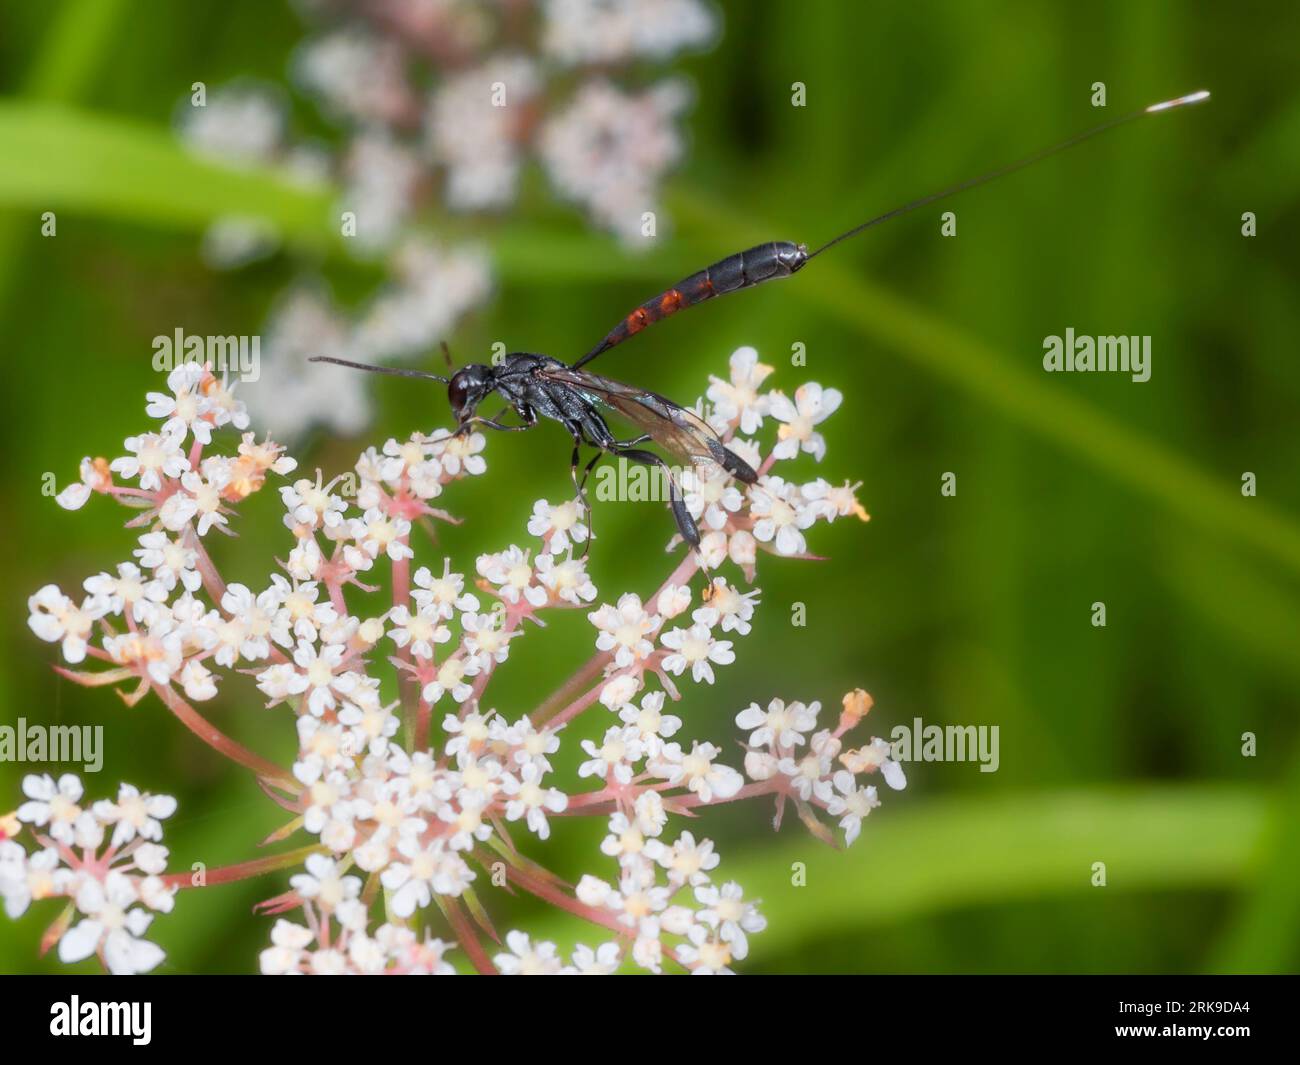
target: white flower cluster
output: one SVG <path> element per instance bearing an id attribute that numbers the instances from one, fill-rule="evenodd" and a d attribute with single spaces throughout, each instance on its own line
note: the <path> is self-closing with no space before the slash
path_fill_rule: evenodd
<path id="1" fill-rule="evenodd" d="M 867 514 L 856 499 L 857 484 L 833 485 L 821 478 L 800 485 L 766 473 L 744 494 L 721 472 L 695 470 L 687 476 L 686 501 L 693 516 L 701 523 L 701 553 L 707 565 L 716 566 L 729 558 L 752 575 L 756 551 L 760 548 L 787 556 L 806 555 L 805 531 L 817 521 L 853 515 L 867 521 Z M 731 357 L 729 381 L 713 377 L 706 396 L 713 407 L 706 412 L 709 422 L 728 440 L 728 446 L 758 470 L 760 451 L 750 440 L 732 438 L 732 433 L 754 434 L 769 417 L 778 423 L 778 441 L 770 454 L 774 460 L 792 459 L 804 451 L 820 462 L 825 454 L 825 440 L 815 427 L 835 412 L 842 400 L 841 393 L 812 382 L 797 388 L 793 401 L 780 391 L 761 392 L 761 386 L 773 369 L 759 362 L 755 349 L 745 346 Z"/>
<path id="2" fill-rule="evenodd" d="M 541 6 L 537 38 L 531 52 L 520 51 L 519 35 L 464 5 L 393 1 L 353 22 L 325 32 L 302 47 L 296 66 L 300 85 L 321 99 L 327 110 L 372 137 L 380 129 L 407 144 L 407 161 L 422 158 L 442 172 L 445 203 L 455 210 L 499 209 L 513 202 L 524 157 L 533 147 L 560 194 L 585 206 L 597 223 L 631 240 L 640 236 L 641 214 L 653 208 L 658 179 L 678 158 L 682 145 L 672 123 L 687 102 L 681 85 L 668 80 L 637 96 L 624 93 L 603 79 L 581 81 L 573 94 L 557 94 L 565 68 L 609 72 L 615 65 L 647 60 L 663 62 L 681 50 L 709 44 L 717 21 L 703 0 L 546 0 Z M 423 104 L 416 84 L 430 58 L 435 69 L 434 87 Z M 414 207 L 407 182 L 398 183 L 394 221 Z"/>
<path id="3" fill-rule="evenodd" d="M 859 836 L 862 820 L 880 804 L 875 786 L 859 787 L 855 776 L 880 770 L 887 786 L 900 791 L 907 785 L 902 767 L 891 759 L 889 743 L 877 737 L 860 749 L 846 751 L 840 735 L 866 712 L 870 702 L 864 692 L 855 692 L 845 697 L 845 713 L 838 728 L 815 730 L 821 703 L 786 702 L 773 698 L 765 711 L 755 703 L 736 716 L 736 725 L 751 732 L 745 763 L 746 774 L 754 781 L 786 780 L 780 790 L 806 802 L 814 801 L 832 816 L 839 817 L 847 845 Z M 837 759 L 843 768 L 835 769 Z M 807 743 L 806 752 L 799 751 Z"/>
<path id="4" fill-rule="evenodd" d="M 70 964 L 96 955 L 113 975 L 151 972 L 165 957 L 159 946 L 143 938 L 156 913 L 170 913 L 176 891 L 161 878 L 169 851 L 158 842 L 162 837 L 161 823 L 177 809 L 173 797 L 143 793 L 129 784 L 121 784 L 115 800 L 103 799 L 83 806 L 83 784 L 77 776 L 67 773 L 55 781 L 50 775 L 28 775 L 21 784 L 26 800 L 12 816 L 13 827 L 30 833 L 39 848 L 30 852 L 14 838 L 0 837 L 0 895 L 9 918 L 21 917 L 33 902 L 58 897 L 69 901 L 56 926 L 59 959 Z"/>
<path id="5" fill-rule="evenodd" d="M 677 163 L 685 147 L 673 123 L 690 101 L 683 82 L 669 78 L 640 93 L 628 93 L 605 80 L 590 81 L 580 88 L 571 103 L 544 124 L 538 141 L 539 155 L 559 195 L 584 207 L 595 221 L 633 245 L 642 237 L 643 215 L 655 207 L 656 190 L 664 174 Z"/>
<path id="6" fill-rule="evenodd" d="M 463 315 L 483 302 L 491 291 L 490 270 L 481 252 L 465 248 L 450 249 L 414 236 L 395 249 L 390 258 L 390 280 L 353 317 L 337 309 L 322 289 L 304 286 L 289 293 L 272 311 L 264 333 L 259 379 L 248 386 L 245 399 L 257 422 L 283 438 L 297 434 L 307 425 L 320 424 L 351 435 L 361 431 L 372 415 L 363 374 L 332 369 L 307 362 L 310 357 L 323 355 L 371 363 L 408 358 L 435 345 Z M 391 204 L 384 187 L 375 189 L 378 204 Z"/>
<path id="7" fill-rule="evenodd" d="M 698 0 L 624 0 L 612 3 L 608 0 L 544 0 L 543 48 L 548 56 L 570 65 L 618 63 L 641 58 L 663 60 L 686 48 L 698 47 L 709 43 L 715 31 L 715 21 L 709 9 Z"/>
<path id="8" fill-rule="evenodd" d="M 130 703 L 151 692 L 193 729 L 197 704 L 248 672 L 269 707 L 285 706 L 294 714 L 299 752 L 287 772 L 221 738 L 207 742 L 259 774 L 321 846 L 275 909 L 302 908 L 306 923 L 280 919 L 260 963 L 264 972 L 452 972 L 443 955 L 454 945 L 477 967 L 509 972 L 612 972 L 626 962 L 657 972 L 668 962 L 699 972 L 728 972 L 766 922 L 738 885 L 712 876 L 720 861 L 711 840 L 669 830 L 669 818 L 712 804 L 763 795 L 794 805 L 813 832 L 829 837 L 818 811 L 837 819 L 850 843 L 879 797 L 856 776 L 877 771 L 895 788 L 904 781 L 882 740 L 848 750 L 842 738 L 870 708 L 866 693 L 851 693 L 836 727 L 817 729 L 818 704 L 774 702 L 742 711 L 736 723 L 749 733 L 744 776 L 721 760 L 723 746 L 681 737 L 682 719 L 665 711 L 685 680 L 711 685 L 751 627 L 761 593 L 711 572 L 695 603 L 690 580 L 699 569 L 734 563 L 751 584 L 759 551 L 800 556 L 811 523 L 863 512 L 851 486 L 788 482 L 769 473 L 773 464 L 805 452 L 821 460 L 826 445 L 815 427 L 839 405 L 839 393 L 808 383 L 789 399 L 760 387 L 771 371 L 744 347 L 697 406 L 724 439 L 761 472 L 757 484 L 740 487 L 705 469 L 692 472 L 686 502 L 705 534 L 699 555 L 690 553 L 648 599 L 630 591 L 603 603 L 585 565 L 591 530 L 580 502 L 537 500 L 526 523 L 532 541 L 478 556 L 473 584 L 445 558 L 437 567 L 417 565 L 412 527 L 448 515 L 434 506 L 450 482 L 485 472 L 483 435 L 439 431 L 365 450 L 352 470 L 328 481 L 319 472 L 279 488 L 291 545 L 261 587 L 223 581 L 203 539 L 214 529 L 228 533 L 234 505 L 262 486 L 266 475 L 295 469 L 276 445 L 244 435 L 236 456 L 209 454 L 216 428 L 248 425 L 241 406 L 208 370 L 187 367 L 168 376 L 168 393 L 150 394 L 148 411 L 163 425 L 127 441 L 127 457 L 84 460 L 82 481 L 59 496 L 71 508 L 98 491 L 139 509 L 137 560 L 87 579 L 80 604 L 48 585 L 31 598 L 31 628 L 43 640 L 60 643 L 67 663 L 100 662 L 104 671 L 66 674 L 87 684 L 135 683 Z M 582 687 L 513 720 L 485 706 L 485 687 L 529 623 L 556 609 L 583 609 L 594 629 L 594 656 Z M 101 876 L 135 834 L 152 840 L 170 805 L 123 790 L 116 807 L 77 808 L 80 787 L 30 779 L 19 819 L 46 829 L 48 858 L 6 852 L 5 898 L 24 899 L 19 883 L 110 822 L 116 826 Z M 474 867 L 505 861 L 511 884 L 598 925 L 610 938 L 563 958 L 553 944 L 510 931 L 505 951 L 489 957 L 474 924 L 487 930 Z M 557 818 L 586 815 L 607 821 L 601 852 L 618 863 L 616 878 L 586 874 L 572 891 L 517 850 L 509 825 L 547 840 Z M 557 786 L 552 763 L 567 724 L 589 709 L 612 714 L 600 741 L 582 740 L 576 787 Z M 70 930 L 69 955 L 85 956 L 113 931 L 143 927 L 124 910 Z M 392 603 L 378 615 L 349 605 L 378 566 L 391 578 Z M 104 951 L 111 967 L 140 969 L 153 953 L 120 938 Z M 451 921 L 455 944 L 411 930 L 439 911 Z M 779 425 L 766 459 L 753 439 L 770 418 Z M 151 881 L 133 888 L 148 906 L 161 896 Z M 380 888 L 385 920 L 371 931 Z M 385 676 L 402 698 L 384 700 Z M 111 897 L 129 902 L 119 877 Z"/>
<path id="9" fill-rule="evenodd" d="M 270 934 L 272 946 L 262 951 L 259 960 L 263 975 L 328 975 L 353 974 L 454 975 L 455 969 L 443 956 L 453 945 L 427 934 L 423 937 L 400 923 L 385 922 L 371 933 L 367 930 L 367 907 L 361 900 L 362 878 L 346 875 L 338 862 L 318 853 L 307 858 L 304 872 L 291 878 L 291 886 L 303 903 L 311 905 L 313 920 L 335 921 L 338 933 L 319 942 L 321 924 L 314 929 L 282 918 L 277 921 Z"/>
<path id="10" fill-rule="evenodd" d="M 228 425 L 241 430 L 249 424 L 247 413 L 228 383 L 203 367 L 187 363 L 167 375 L 168 393 L 149 393 L 147 413 L 163 421 L 159 429 L 125 439 L 126 454 L 110 461 L 86 458 L 81 465 L 82 479 L 61 491 L 56 500 L 67 509 L 80 509 L 94 491 L 110 495 L 141 512 L 130 524 L 147 528 L 138 537 L 133 559 L 83 581 L 84 597 L 78 602 L 53 585 L 45 585 L 29 599 L 29 627 L 43 640 L 60 643 L 66 661 L 77 665 L 89 655 L 117 667 L 112 679 L 138 678 L 139 688 L 129 701 L 139 700 L 152 686 L 181 685 L 188 699 L 199 701 L 215 697 L 217 676 L 210 665 L 232 666 L 238 656 L 264 658 L 271 652 L 267 637 L 280 638 L 292 617 L 289 583 L 284 580 L 256 598 L 243 585 L 207 589 L 223 608 L 220 612 L 203 598 L 204 569 L 210 566 L 201 539 L 215 529 L 225 533 L 235 505 L 263 486 L 267 473 L 288 474 L 297 465 L 272 441 L 257 442 L 252 432 L 243 432 L 235 454 L 205 454 L 214 430 Z M 100 647 L 89 645 L 96 623 L 101 629 Z M 136 485 L 116 484 L 113 473 Z M 231 613 L 247 602 L 247 611 Z"/>
<path id="11" fill-rule="evenodd" d="M 383 37 L 349 27 L 322 36 L 300 51 L 295 63 L 296 81 L 317 97 L 331 114 L 359 125 L 400 125 L 410 121 L 418 106 L 418 101 L 409 84 L 406 53 L 400 41 L 391 37 Z"/>
<path id="12" fill-rule="evenodd" d="M 209 99 L 204 99 L 201 106 L 190 106 L 180 111 L 179 131 L 183 140 L 197 153 L 230 165 L 261 165 L 273 160 L 281 148 L 285 131 L 284 108 L 269 89 L 245 85 L 230 87 Z"/>
<path id="13" fill-rule="evenodd" d="M 305 187 L 321 187 L 329 178 L 329 159 L 315 146 L 288 144 L 286 106 L 277 88 L 242 81 L 197 99 L 190 97 L 177 108 L 177 127 L 180 138 L 196 154 L 234 168 L 273 168 L 290 181 Z M 266 218 L 229 215 L 216 219 L 205 232 L 201 249 L 204 260 L 215 269 L 231 269 L 251 263 L 274 252 L 280 240 L 276 229 Z"/>

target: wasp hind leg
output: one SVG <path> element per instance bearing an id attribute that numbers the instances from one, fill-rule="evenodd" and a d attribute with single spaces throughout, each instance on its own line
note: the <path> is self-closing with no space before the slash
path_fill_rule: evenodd
<path id="1" fill-rule="evenodd" d="M 594 513 L 586 492 L 586 485 L 590 475 L 605 453 L 621 454 L 638 444 L 652 439 L 648 433 L 627 441 L 617 441 L 598 418 L 595 424 L 576 424 L 569 427 L 574 443 L 571 459 L 571 477 L 579 504 L 585 514 L 588 533 L 580 557 L 584 558 L 588 556 L 594 535 Z M 597 451 L 587 463 L 580 478 L 577 473 L 582 443 L 592 443 Z M 584 430 L 591 436 L 584 436 Z"/>
<path id="2" fill-rule="evenodd" d="M 587 463 L 577 484 L 578 496 L 586 514 L 587 534 L 580 557 L 585 559 L 589 553 L 591 543 L 594 538 L 594 513 L 590 505 L 585 488 L 588 478 L 605 453 L 598 449 L 595 454 Z"/>
<path id="3" fill-rule="evenodd" d="M 698 551 L 701 538 L 697 527 L 687 508 L 679 483 L 668 464 L 659 456 L 652 452 L 619 445 L 610 449 L 612 453 L 649 466 L 656 466 L 662 469 L 668 480 L 670 495 L 670 504 L 677 527 L 684 540 Z"/>
<path id="4" fill-rule="evenodd" d="M 594 537 L 594 515 L 585 488 L 589 475 L 602 456 L 603 451 L 599 450 L 586 465 L 579 480 L 578 467 L 581 455 L 581 447 L 584 441 L 580 434 L 571 430 L 574 442 L 571 458 L 571 479 L 574 487 L 575 497 L 583 516 L 586 518 L 587 536 L 579 557 L 586 558 L 589 553 L 591 541 Z"/>

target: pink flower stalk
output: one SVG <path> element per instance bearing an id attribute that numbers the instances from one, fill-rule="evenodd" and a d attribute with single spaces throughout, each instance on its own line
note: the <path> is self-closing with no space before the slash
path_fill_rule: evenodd
<path id="1" fill-rule="evenodd" d="M 303 867 L 262 909 L 279 917 L 259 961 L 265 973 L 450 973 L 463 964 L 483 972 L 730 971 L 766 923 L 757 905 L 725 872 L 713 841 L 678 823 L 712 805 L 765 797 L 831 842 L 833 819 L 851 844 L 880 797 L 858 778 L 878 773 L 894 789 L 906 783 L 883 740 L 846 741 L 871 708 L 865 691 L 849 692 L 837 721 L 819 721 L 820 703 L 773 701 L 739 710 L 744 771 L 727 763 L 734 738 L 715 743 L 689 734 L 671 705 L 736 661 L 762 596 L 753 584 L 759 555 L 804 557 L 804 532 L 817 523 L 863 512 L 851 487 L 789 481 L 769 472 L 778 458 L 735 432 L 758 433 L 781 403 L 756 386 L 771 371 L 744 348 L 733 356 L 725 402 L 700 407 L 727 441 L 764 472 L 755 486 L 704 490 L 717 473 L 698 469 L 689 506 L 708 532 L 700 551 L 685 553 L 658 588 L 602 598 L 585 568 L 590 524 L 577 504 L 539 501 L 520 514 L 532 540 L 478 556 L 471 578 L 430 552 L 421 531 L 450 516 L 434 505 L 456 481 L 485 472 L 482 436 L 436 432 L 366 450 L 346 476 L 288 479 L 296 467 L 277 444 L 243 433 L 233 454 L 221 454 L 221 430 L 248 424 L 242 408 L 208 370 L 172 375 L 148 407 L 163 428 L 131 438 L 128 459 L 83 461 L 82 492 L 63 492 L 59 502 L 73 509 L 98 492 L 135 508 L 136 559 L 88 579 L 80 603 L 48 585 L 31 597 L 31 630 L 63 652 L 62 674 L 85 686 L 113 685 L 133 704 L 152 694 L 210 748 L 251 771 L 288 817 L 268 843 L 300 838 L 298 849 L 208 872 L 205 885 Z M 96 954 L 111 972 L 148 971 L 162 952 L 142 937 L 154 912 L 170 912 L 177 890 L 197 885 L 188 872 L 165 874 L 160 824 L 176 803 L 123 785 L 115 801 L 84 806 L 77 778 L 32 777 L 23 783 L 28 801 L 0 822 L 0 892 L 11 917 L 49 896 L 68 900 L 46 938 L 68 962 Z M 492 678 L 551 612 L 578 609 L 592 622 L 593 654 L 562 687 L 527 712 L 497 709 L 488 699 Z M 262 588 L 226 582 L 207 546 L 214 530 L 234 536 L 238 506 L 277 476 L 288 538 Z M 218 732 L 195 706 L 237 691 L 292 719 L 299 745 L 292 765 L 278 765 Z M 590 924 L 598 939 L 566 956 L 521 929 L 498 933 L 487 897 L 504 884 Z M 601 869 L 571 884 L 545 867 L 543 843 L 576 816 L 602 819 Z M 569 724 L 585 713 L 603 718 L 572 781 L 552 770 Z M 378 613 L 359 598 L 387 582 L 392 602 Z M 820 396 L 816 422 L 830 407 L 815 383 L 796 394 Z"/>

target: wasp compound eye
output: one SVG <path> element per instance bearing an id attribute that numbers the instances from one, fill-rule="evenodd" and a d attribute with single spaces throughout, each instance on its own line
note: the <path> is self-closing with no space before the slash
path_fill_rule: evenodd
<path id="1" fill-rule="evenodd" d="M 464 410 L 468 396 L 468 388 L 463 373 L 457 373 L 450 381 L 448 389 L 448 397 L 453 413 L 459 418 Z"/>

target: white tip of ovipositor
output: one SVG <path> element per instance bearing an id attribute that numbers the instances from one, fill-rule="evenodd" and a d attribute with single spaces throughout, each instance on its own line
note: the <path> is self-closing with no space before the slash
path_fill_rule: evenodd
<path id="1" fill-rule="evenodd" d="M 1153 104 L 1145 109 L 1146 113 L 1156 113 L 1172 109 L 1177 107 L 1199 103 L 1209 98 L 1211 93 L 1207 90 L 1201 90 L 1178 98 Z"/>

